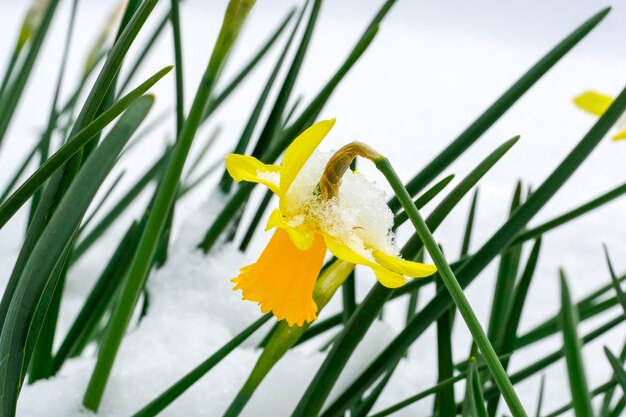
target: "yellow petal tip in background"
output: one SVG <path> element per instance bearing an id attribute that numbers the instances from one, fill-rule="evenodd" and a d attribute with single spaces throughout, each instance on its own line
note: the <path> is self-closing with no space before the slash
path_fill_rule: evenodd
<path id="1" fill-rule="evenodd" d="M 601 116 L 608 108 L 612 103 L 614 99 L 610 96 L 592 90 L 588 90 L 573 99 L 574 104 L 581 109 L 598 116 Z"/>

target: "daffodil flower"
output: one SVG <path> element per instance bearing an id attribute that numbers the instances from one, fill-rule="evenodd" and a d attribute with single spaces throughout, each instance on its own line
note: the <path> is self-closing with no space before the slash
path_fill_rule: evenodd
<path id="1" fill-rule="evenodd" d="M 334 120 L 325 120 L 312 126 L 295 139 L 286 151 L 281 165 L 267 165 L 253 157 L 235 154 L 226 156 L 226 168 L 235 181 L 248 181 L 265 185 L 279 197 L 279 206 L 269 217 L 266 230 L 277 229 L 256 263 L 241 268 L 239 276 L 231 280 L 236 284 L 233 290 L 242 290 L 242 299 L 258 302 L 263 313 L 273 312 L 276 318 L 299 326 L 317 319 L 317 307 L 313 299 L 313 290 L 327 251 L 344 261 L 369 267 L 383 286 L 394 288 L 404 285 L 407 281 L 406 277 L 416 278 L 428 276 L 436 272 L 436 267 L 402 259 L 390 231 L 393 224 L 393 214 L 386 204 L 384 194 L 361 174 L 349 171 L 339 180 L 341 185 L 333 196 L 322 197 L 320 183 L 328 169 L 327 165 L 333 155 L 315 150 L 334 124 Z"/>
<path id="2" fill-rule="evenodd" d="M 574 98 L 575 105 L 584 110 L 597 116 L 600 116 L 607 110 L 614 100 L 613 97 L 594 91 L 587 91 Z M 618 131 L 612 138 L 614 141 L 626 139 L 626 113 L 616 123 L 616 127 Z"/>

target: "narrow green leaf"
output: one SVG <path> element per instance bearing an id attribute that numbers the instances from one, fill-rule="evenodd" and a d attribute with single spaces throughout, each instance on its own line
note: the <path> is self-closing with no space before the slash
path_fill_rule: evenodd
<path id="1" fill-rule="evenodd" d="M 260 203 L 256 212 L 253 217 L 247 230 L 243 237 L 239 247 L 240 251 L 246 251 L 255 233 L 255 232 L 259 230 L 258 226 L 261 221 L 266 210 L 274 195 L 272 191 L 268 189 L 265 193 Z"/>
<path id="2" fill-rule="evenodd" d="M 574 410 L 577 417 L 591 417 L 594 415 L 592 406 L 581 353 L 581 343 L 577 333 L 577 321 L 576 312 L 573 308 L 569 291 L 564 273 L 561 269 L 560 273 L 561 289 L 561 322 L 563 334 L 563 349 L 568 371 L 570 389 L 574 405 Z"/>
<path id="3" fill-rule="evenodd" d="M 126 270 L 131 260 L 138 241 L 140 227 L 138 223 L 134 222 L 121 240 L 106 266 L 88 295 L 83 305 L 70 327 L 54 357 L 53 364 L 53 373 L 58 372 L 68 357 L 74 356 L 80 353 L 80 347 L 83 343 L 93 332 L 104 315 L 125 275 Z"/>
<path id="4" fill-rule="evenodd" d="M 300 24 L 305 11 L 307 7 L 303 7 L 301 12 L 298 17 L 290 35 L 268 79 L 265 83 L 265 85 L 243 130 L 232 153 L 239 154 L 245 154 L 260 117 L 270 93 L 293 41 Z M 233 180 L 225 169 L 219 185 L 222 191 L 226 194 L 231 190 Z M 289 16 L 289 20 L 293 14 L 293 11 Z M 277 102 L 272 112 L 276 109 Z M 283 84 L 283 89 L 285 88 L 285 84 Z"/>
<path id="5" fill-rule="evenodd" d="M 437 342 L 438 372 L 438 377 L 437 382 L 441 382 L 454 376 L 454 367 L 452 345 L 452 330 L 454 313 L 454 309 L 452 306 L 447 312 L 441 315 L 436 322 Z M 454 388 L 452 386 L 442 389 L 436 396 L 434 407 L 435 415 L 446 416 L 452 416 L 456 413 Z M 437 290 L 443 290 L 445 287 L 441 281 L 437 281 Z"/>
<path id="6" fill-rule="evenodd" d="M 81 229 L 78 242 L 75 246 L 72 256 L 72 262 L 78 260 L 110 227 L 151 182 L 157 178 L 158 174 L 162 172 L 164 166 L 167 161 L 170 148 L 168 146 L 163 154 L 128 190 L 99 221 L 88 233 Z"/>
<path id="7" fill-rule="evenodd" d="M 222 126 L 218 124 L 214 129 L 195 156 L 193 160 L 189 163 L 187 171 L 185 175 L 185 183 L 188 183 L 195 173 L 205 159 L 208 153 L 213 147 L 216 142 L 222 131 Z"/>
<path id="8" fill-rule="evenodd" d="M 525 267 L 519 281 L 514 289 L 510 307 L 505 315 L 506 319 L 504 325 L 505 329 L 502 340 L 501 349 L 502 354 L 513 353 L 515 345 L 517 333 L 523 312 L 531 282 L 535 274 L 541 247 L 541 239 L 538 239 L 533 246 Z M 504 368 L 507 369 L 508 365 L 508 361 L 503 361 Z"/>
<path id="9" fill-rule="evenodd" d="M 626 393 L 626 372 L 624 369 L 624 365 L 623 361 L 619 359 L 605 346 L 604 349 L 606 355 L 612 367 L 617 381 L 621 387 L 622 391 Z"/>
<path id="10" fill-rule="evenodd" d="M 44 315 L 36 316 L 36 312 L 44 313 L 57 283 L 51 281 L 52 272 L 59 261 L 63 262 L 62 256 L 73 239 L 81 221 L 99 187 L 111 170 L 124 146 L 147 114 L 153 103 L 153 97 L 145 96 L 136 101 L 124 114 L 103 142 L 90 157 L 68 190 L 34 248 L 27 262 L 10 302 L 0 339 L 0 357 L 9 357 L 0 369 L 0 384 L 2 391 L 0 398 L 0 405 L 3 416 L 14 416 L 16 403 L 24 376 L 25 369 L 28 365 L 33 346 L 41 328 Z"/>
<path id="11" fill-rule="evenodd" d="M 157 82 L 173 68 L 169 66 L 161 70 L 147 80 L 134 90 L 117 102 L 101 115 L 90 123 L 83 129 L 71 138 L 54 154 L 41 165 L 0 207 L 0 228 L 4 225 L 48 178 L 74 156 L 81 148 L 132 104 L 136 100 L 144 94 Z"/>
<path id="12" fill-rule="evenodd" d="M 617 383 L 615 380 L 611 380 L 605 383 L 591 391 L 590 394 L 593 397 L 603 393 L 615 387 Z M 573 403 L 571 402 L 548 414 L 544 415 L 544 417 L 555 417 L 563 414 L 573 408 Z M 609 414 L 610 417 L 619 417 L 624 408 L 626 404 L 623 396 L 615 407 L 614 411 L 618 409 L 617 414 L 613 413 Z"/>
<path id="13" fill-rule="evenodd" d="M 434 198 L 454 179 L 455 175 L 451 174 L 438 182 L 430 188 L 414 201 L 414 203 L 418 208 L 422 208 L 424 206 Z M 394 224 L 393 228 L 394 230 L 405 222 L 408 218 L 406 212 L 402 211 L 394 217 Z"/>
<path id="14" fill-rule="evenodd" d="M 596 296 L 592 301 L 586 302 L 583 300 L 575 304 L 579 321 L 585 321 L 591 318 L 595 317 L 601 313 L 606 311 L 618 304 L 617 297 L 614 297 L 598 301 L 608 290 L 612 288 L 612 284 L 607 284 L 607 290 Z M 520 349 L 533 343 L 556 333 L 560 330 L 558 315 L 548 319 L 534 328 L 518 337 L 515 343 L 515 348 Z M 621 280 L 626 279 L 625 275 Z"/>
<path id="15" fill-rule="evenodd" d="M 609 416 L 610 417 L 619 417 L 623 415 L 623 413 L 626 409 L 626 396 L 622 394 L 622 396 L 617 403 Z"/>
<path id="16" fill-rule="evenodd" d="M 171 10 L 169 10 L 161 19 L 152 32 L 147 38 L 148 39 L 140 50 L 140 51 L 134 59 L 133 63 L 129 65 L 129 69 L 124 78 L 124 80 L 120 85 L 119 92 L 121 93 L 126 90 L 126 89 L 132 80 L 134 76 L 138 71 L 142 64 L 146 62 L 146 57 L 159 39 L 165 28 L 170 20 Z"/>
<path id="17" fill-rule="evenodd" d="M 626 296 L 621 288 L 620 281 L 617 277 L 612 264 L 606 245 L 603 246 L 605 256 L 609 270 L 613 286 L 617 295 L 617 299 L 621 305 L 626 315 Z"/>
<path id="18" fill-rule="evenodd" d="M 598 414 L 601 417 L 605 417 L 609 415 L 612 401 L 615 393 L 615 389 L 611 388 L 605 393 L 600 410 Z M 622 362 L 626 361 L 626 342 L 621 351 L 619 358 Z M 615 373 L 611 379 L 616 379 Z"/>
<path id="19" fill-rule="evenodd" d="M 606 8 L 590 18 L 560 42 L 534 65 L 506 91 L 447 147 L 412 179 L 407 185 L 408 192 L 413 195 L 418 192 L 444 170 L 471 146 L 539 80 L 593 29 L 604 19 L 611 9 Z M 392 210 L 397 211 L 400 207 L 399 201 L 394 199 L 389 203 Z"/>
<path id="20" fill-rule="evenodd" d="M 184 122 L 184 72 L 180 23 L 179 0 L 171 0 L 170 21 L 172 25 L 172 32 L 174 48 L 175 68 L 175 85 L 176 107 L 176 128 L 177 136 L 180 132 Z"/>
<path id="21" fill-rule="evenodd" d="M 42 142 L 40 141 L 33 145 L 31 149 L 11 178 L 7 183 L 4 190 L 0 196 L 0 204 L 2 204 L 10 194 L 32 161 L 39 150 Z"/>
<path id="22" fill-rule="evenodd" d="M 54 131 L 58 124 L 59 114 L 57 107 L 66 70 L 71 41 L 73 37 L 78 3 L 78 0 L 73 0 L 70 17 L 70 22 L 68 26 L 60 68 L 58 75 L 55 89 L 49 113 L 47 125 L 42 135 L 39 148 L 39 168 L 48 159 L 49 155 L 52 136 Z M 39 202 L 41 200 L 42 190 L 40 187 L 33 195 L 28 221 L 29 228 Z"/>
<path id="23" fill-rule="evenodd" d="M 105 204 L 109 199 L 119 184 L 126 173 L 126 170 L 122 170 L 115 178 L 110 185 L 103 194 L 101 199 L 96 203 L 93 209 L 86 218 L 81 224 L 81 229 L 87 228 L 102 209 Z"/>
<path id="24" fill-rule="evenodd" d="M 0 97 L 4 96 L 4 94 L 11 78 L 12 77 L 17 63 L 23 50 L 24 44 L 18 39 L 15 45 L 7 64 L 2 81 L 0 84 Z"/>
<path id="25" fill-rule="evenodd" d="M 260 318 L 245 329 L 199 365 L 183 377 L 164 392 L 139 411 L 132 416 L 135 417 L 151 417 L 156 416 L 184 393 L 188 389 L 205 375 L 216 365 L 264 324 L 273 316 L 269 314 Z"/>
<path id="26" fill-rule="evenodd" d="M 542 375 L 539 390 L 539 394 L 537 404 L 536 413 L 536 417 L 541 417 L 541 411 L 543 407 L 543 403 L 545 391 L 545 375 Z"/>
<path id="27" fill-rule="evenodd" d="M 215 94 L 210 100 L 203 116 L 203 122 L 207 120 L 212 113 L 234 92 L 241 83 L 259 63 L 276 42 L 284 30 L 285 30 L 295 11 L 291 10 L 280 23 L 277 28 L 258 51 L 242 68 L 220 93 Z"/>
<path id="28" fill-rule="evenodd" d="M 427 222 L 430 230 L 436 230 L 443 221 L 462 199 L 478 182 L 517 142 L 520 137 L 515 137 L 505 142 L 494 150 L 473 169 L 439 204 L 428 217 Z M 417 234 L 414 234 L 407 242 L 402 249 L 402 253 L 406 258 L 411 259 L 422 247 L 422 243 Z"/>
<path id="29" fill-rule="evenodd" d="M 479 190 L 478 186 L 473 195 L 467 220 L 464 234 L 462 243 L 460 256 L 462 257 L 466 256 L 469 252 L 470 245 L 472 233 L 474 227 L 475 215 L 477 205 Z"/>
<path id="30" fill-rule="evenodd" d="M 216 79 L 221 71 L 230 50 L 254 2 L 249 0 L 231 0 L 227 8 L 223 24 L 214 49 L 182 130 L 175 145 L 162 180 L 156 192 L 153 206 L 129 271 L 120 299 L 113 312 L 106 336 L 102 344 L 99 356 L 84 397 L 83 404 L 89 410 L 96 411 L 100 403 L 118 350 L 144 283 L 156 254 L 161 236 L 173 208 L 184 166 Z"/>
<path id="31" fill-rule="evenodd" d="M 626 182 L 593 199 L 565 213 L 528 230 L 524 231 L 517 235 L 510 245 L 513 246 L 522 243 L 561 226 L 612 201 L 626 193 Z"/>
<path id="32" fill-rule="evenodd" d="M 374 414 L 369 417 L 385 417 L 391 415 L 400 410 L 422 399 L 426 398 L 439 392 L 443 389 L 454 385 L 453 384 L 466 378 L 466 371 L 458 374 L 452 378 L 441 382 L 432 387 L 404 400 Z M 478 369 L 484 369 L 486 365 L 481 365 Z"/>
<path id="33" fill-rule="evenodd" d="M 377 168 L 383 173 L 404 208 L 407 212 L 411 221 L 430 256 L 437 267 L 439 274 L 456 306 L 467 325 L 477 346 L 480 350 L 497 387 L 498 387 L 514 417 L 524 417 L 526 414 L 508 376 L 503 367 L 472 309 L 464 293 L 462 288 L 431 233 L 428 226 L 411 200 L 411 196 L 404 186 L 387 159 L 383 158 L 376 163 Z M 442 290 L 437 294 L 443 294 Z"/>
<path id="34" fill-rule="evenodd" d="M 342 286 L 342 291 L 343 311 L 342 309 L 343 319 L 344 323 L 347 323 L 352 315 L 356 309 L 357 304 L 356 299 L 356 290 L 355 275 L 354 271 L 352 271 Z"/>
<path id="35" fill-rule="evenodd" d="M 321 0 L 313 0 L 310 16 L 300 42 L 281 88 L 278 94 L 273 107 L 269 115 L 266 123 L 253 150 L 252 155 L 258 158 L 261 157 L 270 145 L 273 139 L 282 126 L 282 120 L 286 106 L 290 98 L 309 46 L 318 17 L 322 2 Z"/>
<path id="36" fill-rule="evenodd" d="M 500 353 L 501 342 L 505 328 L 501 324 L 502 317 L 506 317 L 507 310 L 509 310 L 519 266 L 519 260 L 521 253 L 521 246 L 505 252 L 500 256 L 500 260 L 492 302 L 488 330 L 488 335 L 498 353 Z M 521 182 L 517 182 L 514 193 L 509 212 L 509 216 L 515 212 L 521 203 L 521 192 L 522 186 Z M 490 416 L 495 417 L 495 410 L 490 410 Z"/>
<path id="37" fill-rule="evenodd" d="M 35 317 L 39 316 L 43 317 L 38 336 L 34 345 L 32 352 L 29 370 L 29 383 L 33 383 L 39 380 L 49 378 L 52 374 L 52 353 L 61 301 L 67 273 L 69 248 L 67 246 L 61 255 L 59 260 L 50 274 L 49 280 L 56 283 L 54 290 L 50 296 L 51 300 L 46 307 L 37 307 L 46 309 L 43 312 L 35 311 Z"/>
<path id="38" fill-rule="evenodd" d="M 507 328 L 502 325 L 502 318 L 507 316 L 508 311 L 510 310 L 513 297 L 515 284 L 519 268 L 522 247 L 520 245 L 502 253 L 500 256 L 500 261 L 498 269 L 490 313 L 490 319 L 487 333 L 497 353 L 507 353 L 502 350 L 503 338 Z M 514 193 L 509 212 L 509 216 L 512 215 L 522 202 L 522 184 L 518 180 Z M 488 413 L 490 417 L 495 417 L 496 415 L 499 403 L 499 397 L 495 397 L 488 403 Z M 502 368 L 507 369 L 504 363 Z"/>
<path id="39" fill-rule="evenodd" d="M 470 363 L 467 393 L 469 397 L 470 408 L 474 417 L 487 417 L 488 413 L 485 404 L 482 389 L 482 384 L 477 370 L 476 361 L 471 359 Z M 452 416 L 454 413 L 452 414 L 442 414 Z"/>

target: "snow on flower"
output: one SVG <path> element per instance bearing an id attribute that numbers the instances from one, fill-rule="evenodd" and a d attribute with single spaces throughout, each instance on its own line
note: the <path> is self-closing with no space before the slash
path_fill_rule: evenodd
<path id="1" fill-rule="evenodd" d="M 264 313 L 272 312 L 279 321 L 285 319 L 289 325 L 299 325 L 316 320 L 317 307 L 313 299 L 313 289 L 324 260 L 327 249 L 339 259 L 371 268 L 381 284 L 393 288 L 405 285 L 407 277 L 416 278 L 428 276 L 436 271 L 436 267 L 402 259 L 391 232 L 393 214 L 386 204 L 383 192 L 361 174 L 350 171 L 343 177 L 338 192 L 331 198 L 323 198 L 319 187 L 332 154 L 319 152 L 316 148 L 334 125 L 334 120 L 326 120 L 313 125 L 293 141 L 286 151 L 282 165 L 268 165 L 250 156 L 231 154 L 226 157 L 226 167 L 234 180 L 263 183 L 279 197 L 279 207 L 271 213 L 265 230 L 276 228 L 272 238 L 256 262 L 241 269 L 238 277 L 234 278 L 235 290 L 242 289 L 243 299 L 259 303 Z"/>

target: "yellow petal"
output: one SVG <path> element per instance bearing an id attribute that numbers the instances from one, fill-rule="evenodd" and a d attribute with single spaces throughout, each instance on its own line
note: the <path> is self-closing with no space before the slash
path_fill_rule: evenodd
<path id="1" fill-rule="evenodd" d="M 279 188 L 281 167 L 276 165 L 265 164 L 254 157 L 236 154 L 230 154 L 225 157 L 226 168 L 233 179 L 238 182 L 245 181 L 264 184 L 266 186 L 276 194 L 278 194 Z"/>
<path id="2" fill-rule="evenodd" d="M 414 278 L 429 276 L 436 272 L 436 266 L 423 264 L 405 260 L 391 256 L 377 250 L 371 251 L 376 262 L 371 261 L 355 252 L 341 241 L 333 236 L 328 235 L 324 235 L 325 241 L 329 251 L 338 258 L 344 261 L 355 264 L 359 264 L 370 267 L 375 274 L 379 282 L 383 285 L 390 288 L 396 288 L 404 285 L 407 281 L 404 275 Z"/>
<path id="3" fill-rule="evenodd" d="M 279 209 L 275 209 L 270 215 L 266 227 L 266 231 L 276 227 L 285 230 L 296 247 L 301 250 L 308 250 L 314 243 L 316 233 L 310 229 L 300 228 L 297 229 L 290 226 Z"/>
<path id="4" fill-rule="evenodd" d="M 626 129 L 619 132 L 611 138 L 615 141 L 622 140 L 626 139 Z"/>
<path id="5" fill-rule="evenodd" d="M 373 271 L 381 284 L 389 288 L 395 288 L 403 286 L 407 281 L 402 275 L 384 268 L 369 260 L 355 252 L 341 241 L 329 235 L 324 235 L 325 241 L 329 251 L 339 259 L 354 264 L 358 264 L 370 267 Z"/>
<path id="6" fill-rule="evenodd" d="M 311 322 L 317 319 L 316 313 L 318 309 L 313 299 L 313 289 L 317 278 L 322 266 L 326 250 L 323 238 L 319 234 L 310 249 L 306 251 L 299 250 L 292 242 L 286 231 L 278 228 L 257 262 L 241 269 L 240 275 L 232 280 L 235 284 L 234 290 L 242 289 L 242 299 L 259 303 L 262 312 L 267 313 L 271 311 L 278 320 L 286 320 L 291 327 L 295 324 L 301 326 L 306 322 Z"/>
<path id="7" fill-rule="evenodd" d="M 593 91 L 587 91 L 582 94 L 578 96 L 573 100 L 576 106 L 586 111 L 599 116 L 603 114 L 606 111 L 613 101 L 613 98 L 607 95 Z"/>
<path id="8" fill-rule="evenodd" d="M 388 270 L 384 268 L 378 267 L 373 269 L 378 281 L 384 286 L 388 288 L 396 288 L 401 287 L 406 284 L 407 280 L 405 277 L 397 273 Z"/>
<path id="9" fill-rule="evenodd" d="M 374 258 L 379 265 L 387 269 L 412 278 L 419 278 L 429 276 L 435 273 L 437 269 L 434 265 L 424 264 L 410 261 L 386 254 L 378 250 L 373 250 L 372 253 Z"/>
<path id="10" fill-rule="evenodd" d="M 335 120 L 331 119 L 318 122 L 306 130 L 295 139 L 287 149 L 284 156 L 281 170 L 280 189 L 283 196 L 286 193 L 301 169 L 317 147 L 334 125 Z"/>
<path id="11" fill-rule="evenodd" d="M 362 256 L 353 251 L 353 250 L 338 239 L 332 236 L 324 234 L 324 238 L 329 251 L 335 256 L 340 259 L 353 264 L 359 264 L 369 266 L 375 265 L 375 264 Z"/>

